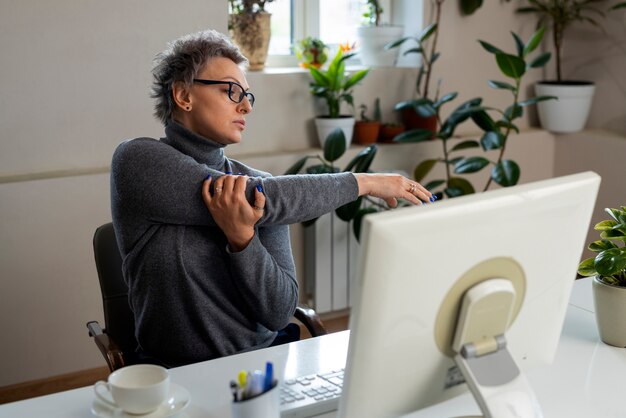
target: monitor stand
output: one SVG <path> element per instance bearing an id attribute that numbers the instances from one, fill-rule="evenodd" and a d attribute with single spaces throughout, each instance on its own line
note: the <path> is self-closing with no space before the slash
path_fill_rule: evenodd
<path id="1" fill-rule="evenodd" d="M 454 359 L 465 379 L 485 418 L 542 418 L 543 414 L 534 393 L 525 376 L 519 369 L 507 348 L 507 343 L 504 334 L 509 325 L 516 295 L 515 289 L 509 279 L 494 278 L 480 282 L 469 289 L 464 295 L 452 347 L 455 353 Z"/>

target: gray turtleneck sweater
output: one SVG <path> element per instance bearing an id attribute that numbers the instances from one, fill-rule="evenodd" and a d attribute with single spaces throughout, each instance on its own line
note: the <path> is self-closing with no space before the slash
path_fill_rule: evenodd
<path id="1" fill-rule="evenodd" d="M 224 146 L 197 135 L 172 121 L 165 129 L 166 137 L 161 139 L 139 138 L 123 142 L 114 152 L 111 171 L 111 199 L 113 223 L 123 260 L 123 273 L 129 287 L 129 299 L 135 318 L 136 336 L 142 351 L 167 365 L 177 366 L 269 346 L 279 330 L 287 325 L 298 303 L 298 288 L 289 239 L 288 225 L 317 217 L 357 198 L 358 188 L 355 177 L 350 173 L 274 177 L 225 157 Z M 256 225 L 254 238 L 244 250 L 234 253 L 229 251 L 225 235 L 216 225 L 201 197 L 202 183 L 209 173 L 215 179 L 227 172 L 250 175 L 246 195 L 252 203 L 256 184 L 261 184 L 266 198 L 264 216 Z"/>

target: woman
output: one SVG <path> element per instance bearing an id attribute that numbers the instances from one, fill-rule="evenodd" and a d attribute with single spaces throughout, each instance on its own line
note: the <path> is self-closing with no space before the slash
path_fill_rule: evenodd
<path id="1" fill-rule="evenodd" d="M 225 36 L 215 31 L 205 31 L 178 39 L 159 55 L 154 70 L 153 96 L 156 100 L 156 116 L 165 124 L 165 138 L 139 138 L 121 143 L 113 155 L 111 181 L 112 217 L 123 261 L 124 276 L 129 286 L 129 300 L 134 313 L 139 352 L 169 366 L 176 366 L 269 346 L 288 323 L 298 302 L 298 287 L 289 239 L 288 225 L 319 216 L 366 194 L 383 198 L 394 207 L 399 197 L 417 204 L 432 199 L 432 195 L 417 183 L 398 175 L 343 174 L 275 177 L 225 157 L 224 147 L 241 141 L 246 115 L 253 110 L 254 96 L 250 93 L 243 69 L 248 61 Z"/>

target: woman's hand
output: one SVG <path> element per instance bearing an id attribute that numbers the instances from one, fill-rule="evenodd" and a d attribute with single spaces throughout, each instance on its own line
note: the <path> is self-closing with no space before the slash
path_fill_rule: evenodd
<path id="1" fill-rule="evenodd" d="M 375 173 L 377 174 L 355 173 L 359 190 L 359 196 L 368 195 L 384 199 L 389 206 L 395 208 L 397 205 L 397 200 L 399 197 L 415 204 L 421 204 L 425 202 L 433 202 L 437 198 L 419 183 L 398 174 Z"/>
<path id="2" fill-rule="evenodd" d="M 250 205 L 245 196 L 246 184 L 248 180 L 247 176 L 224 175 L 215 180 L 213 196 L 210 194 L 209 187 L 213 178 L 208 178 L 204 181 L 202 189 L 202 197 L 214 220 L 226 236 L 232 251 L 237 252 L 245 249 L 254 236 L 254 226 L 263 215 L 265 204 L 265 198 L 258 185 L 255 191 L 255 201 L 254 206 Z"/>

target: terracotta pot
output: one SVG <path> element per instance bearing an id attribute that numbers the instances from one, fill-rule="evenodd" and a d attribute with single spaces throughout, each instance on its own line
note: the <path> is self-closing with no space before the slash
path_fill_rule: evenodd
<path id="1" fill-rule="evenodd" d="M 268 53 L 270 37 L 271 33 L 270 28 L 271 14 L 264 12 L 252 14 L 230 15 L 230 33 L 231 37 L 249 61 L 249 71 L 258 71 L 264 68 Z"/>
<path id="2" fill-rule="evenodd" d="M 383 124 L 381 127 L 379 136 L 378 141 L 384 143 L 392 143 L 394 138 L 398 135 L 405 131 L 405 127 L 401 125 L 393 125 Z"/>
<path id="3" fill-rule="evenodd" d="M 437 120 L 436 116 L 425 118 L 419 115 L 412 109 L 401 109 L 401 115 L 402 121 L 406 129 L 406 130 L 417 129 L 427 129 L 433 131 L 433 140 L 437 131 Z"/>
<path id="4" fill-rule="evenodd" d="M 376 142 L 378 138 L 381 126 L 381 123 L 377 121 L 357 121 L 354 126 L 354 132 L 353 141 L 357 144 L 364 145 L 368 145 L 372 144 Z"/>

